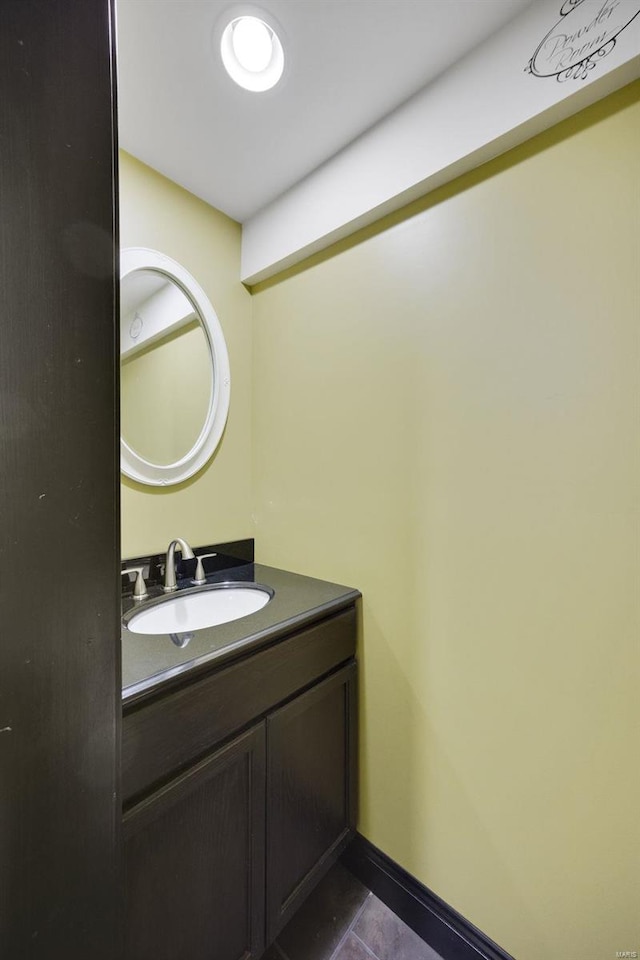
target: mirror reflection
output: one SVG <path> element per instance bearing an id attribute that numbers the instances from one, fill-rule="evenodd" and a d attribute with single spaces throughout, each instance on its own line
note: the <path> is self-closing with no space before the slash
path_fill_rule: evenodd
<path id="1" fill-rule="evenodd" d="M 209 462 L 223 436 L 229 408 L 230 394 L 229 358 L 223 331 L 213 306 L 199 283 L 182 265 L 159 251 L 141 247 L 121 249 L 121 285 L 120 325 L 121 341 L 121 472 L 138 483 L 159 486 L 178 484 L 193 476 Z"/>
<path id="2" fill-rule="evenodd" d="M 138 456 L 151 464 L 166 466 L 181 460 L 194 448 L 206 424 L 214 390 L 213 365 L 202 319 L 193 303 L 177 283 L 166 275 L 152 269 L 138 269 L 126 275 L 121 284 L 121 426 L 123 439 Z"/>

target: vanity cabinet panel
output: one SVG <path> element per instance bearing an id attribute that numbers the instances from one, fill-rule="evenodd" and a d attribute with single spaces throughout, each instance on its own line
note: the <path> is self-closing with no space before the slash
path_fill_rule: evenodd
<path id="1" fill-rule="evenodd" d="M 267 942 L 273 940 L 350 839 L 355 828 L 356 800 L 356 668 L 353 662 L 267 717 Z"/>
<path id="2" fill-rule="evenodd" d="M 124 818 L 126 888 L 126 960 L 257 960 L 347 844 L 356 826 L 356 612 L 353 606 L 182 687 L 125 708 L 123 726 L 127 800 Z"/>
<path id="3" fill-rule="evenodd" d="M 254 654 L 154 700 L 125 708 L 122 745 L 122 792 L 125 803 L 142 794 L 240 729 L 355 655 L 356 637 L 356 610 L 351 607 L 296 633 Z"/>
<path id="4" fill-rule="evenodd" d="M 130 810 L 124 817 L 126 899 L 125 960 L 247 960 L 260 957 L 264 948 L 264 815 L 265 793 L 265 722 L 257 725 Z"/>

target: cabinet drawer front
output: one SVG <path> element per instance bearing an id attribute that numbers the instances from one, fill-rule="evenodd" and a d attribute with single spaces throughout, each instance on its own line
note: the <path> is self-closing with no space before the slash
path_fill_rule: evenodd
<path id="1" fill-rule="evenodd" d="M 132 809 L 124 820 L 126 897 L 125 960 L 174 960 L 181 956 L 193 960 L 243 960 L 260 957 L 264 947 L 264 723 L 261 723 Z"/>
<path id="2" fill-rule="evenodd" d="M 356 613 L 354 607 L 336 615 L 187 686 L 158 700 L 131 710 L 124 715 L 122 751 L 122 791 L 125 802 L 146 792 L 229 736 L 354 655 L 356 639 Z"/>
<path id="3" fill-rule="evenodd" d="M 356 735 L 356 666 L 352 663 L 267 717 L 267 941 L 271 942 L 346 844 L 355 829 Z"/>

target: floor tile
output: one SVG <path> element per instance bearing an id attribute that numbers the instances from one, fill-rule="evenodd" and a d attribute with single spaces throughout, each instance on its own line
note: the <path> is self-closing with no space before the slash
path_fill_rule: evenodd
<path id="1" fill-rule="evenodd" d="M 376 960 L 364 944 L 351 932 L 343 942 L 331 960 Z"/>
<path id="2" fill-rule="evenodd" d="M 277 944 L 289 960 L 328 960 L 348 930 L 369 894 L 368 890 L 340 864 L 336 864 L 309 897 L 277 939 Z"/>
<path id="3" fill-rule="evenodd" d="M 439 956 L 384 904 L 372 894 L 365 905 L 354 927 L 353 931 L 374 954 L 380 960 L 440 960 Z"/>

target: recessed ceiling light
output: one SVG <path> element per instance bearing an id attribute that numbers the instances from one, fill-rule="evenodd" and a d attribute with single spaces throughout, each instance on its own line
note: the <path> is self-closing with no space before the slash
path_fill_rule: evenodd
<path id="1" fill-rule="evenodd" d="M 284 55 L 282 45 L 275 31 L 265 21 L 253 16 L 241 16 L 232 20 L 223 31 L 220 47 L 222 60 L 226 70 L 234 81 L 245 89 L 255 92 L 265 91 L 273 87 L 282 76 L 284 65 Z"/>

